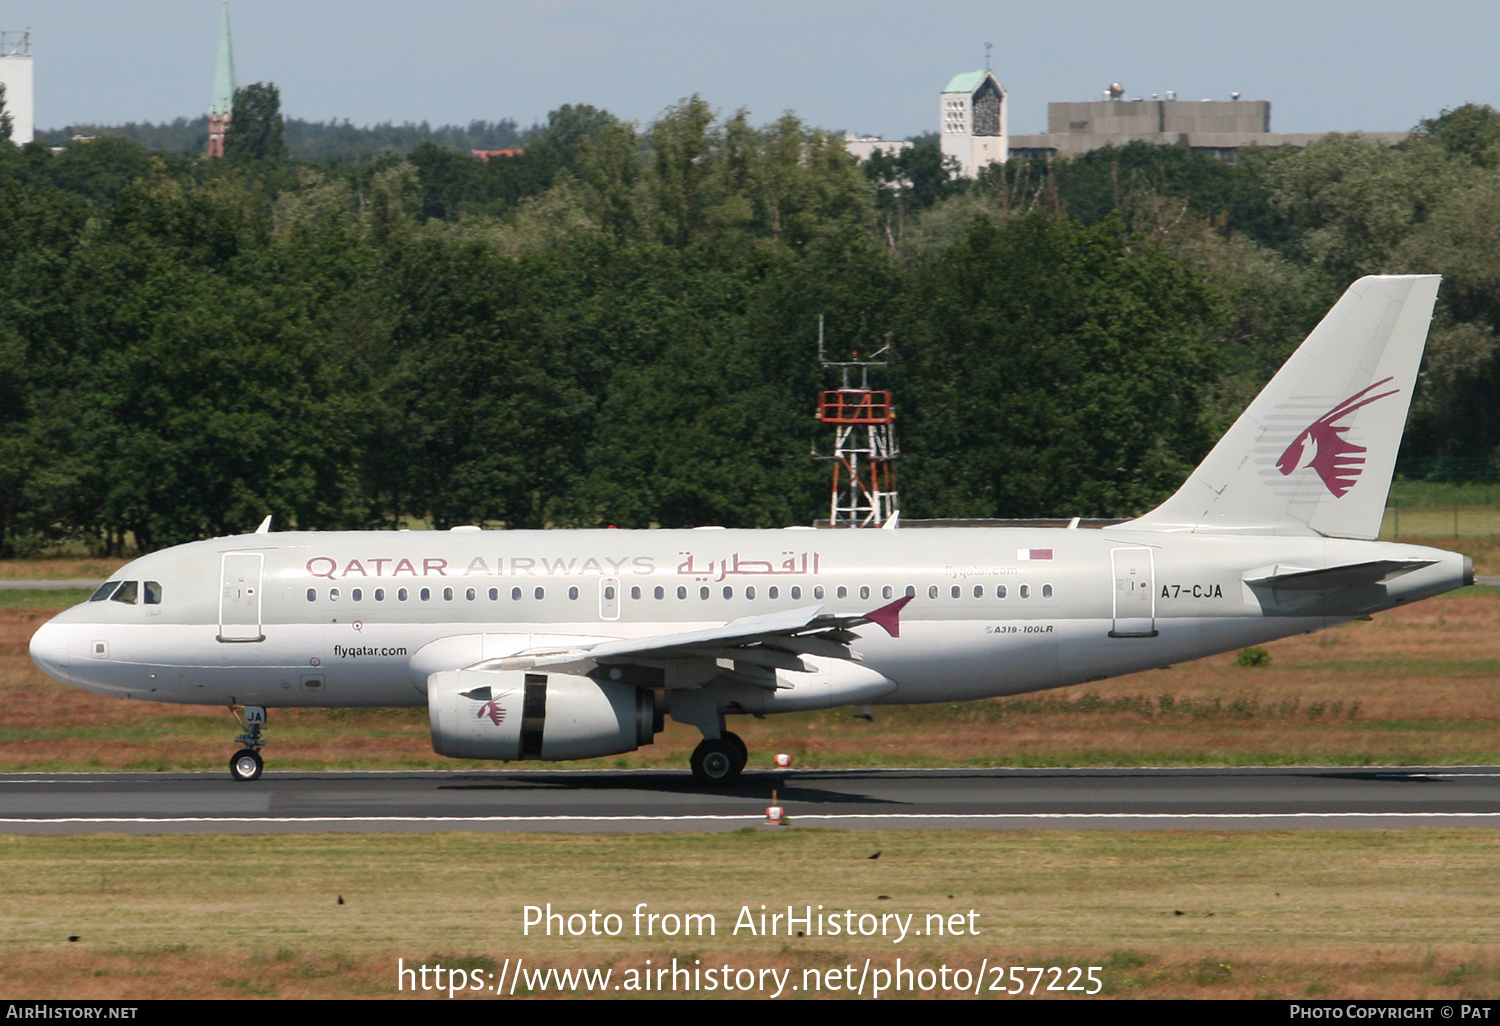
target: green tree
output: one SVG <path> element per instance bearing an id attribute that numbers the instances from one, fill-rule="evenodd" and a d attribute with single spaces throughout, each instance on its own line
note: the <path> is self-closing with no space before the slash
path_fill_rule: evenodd
<path id="1" fill-rule="evenodd" d="M 285 159 L 284 127 L 279 90 L 275 83 L 255 83 L 236 90 L 233 100 L 231 122 L 225 136 L 225 158 L 232 163 L 279 162 Z"/>
<path id="2" fill-rule="evenodd" d="M 902 382 L 904 451 L 909 456 L 903 487 L 914 513 L 929 516 L 989 516 L 1128 515 L 1144 511 L 1175 489 L 1208 446 L 1200 411 L 1201 386 L 1215 372 L 1211 337 L 1218 315 L 1217 299 L 1201 278 L 1158 246 L 1126 233 L 1111 219 L 1090 228 L 1052 215 L 1032 214 L 999 226 L 979 220 L 964 239 L 919 274 L 907 302 Z"/>
<path id="3" fill-rule="evenodd" d="M 8 109 L 6 102 L 6 86 L 0 82 L 0 142 L 10 142 L 13 134 L 13 116 Z"/>
<path id="4" fill-rule="evenodd" d="M 1500 112 L 1487 104 L 1482 105 L 1470 103 L 1451 110 L 1445 109 L 1437 118 L 1421 120 L 1415 132 L 1439 143 L 1446 151 L 1463 156 L 1477 165 L 1493 169 L 1500 166 Z"/>

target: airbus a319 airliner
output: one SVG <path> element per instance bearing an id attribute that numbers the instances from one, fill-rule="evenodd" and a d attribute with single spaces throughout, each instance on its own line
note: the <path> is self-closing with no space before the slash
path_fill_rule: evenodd
<path id="1" fill-rule="evenodd" d="M 167 702 L 226 705 L 243 718 L 230 772 L 241 781 L 259 777 L 268 707 L 427 706 L 434 750 L 446 756 L 494 760 L 573 760 L 627 752 L 652 742 L 666 714 L 703 732 L 690 766 L 704 785 L 731 783 L 747 763 L 745 744 L 725 727 L 725 715 L 978 699 L 1083 683 L 1319 629 L 1473 583 L 1473 563 L 1459 554 L 1376 538 L 1438 287 L 1436 276 L 1387 276 L 1356 281 L 1173 497 L 1137 520 L 1102 529 L 655 530 L 379 532 L 270 532 L 185 544 L 131 561 L 90 598 L 46 623 L 30 642 L 34 663 L 55 679 L 107 695 Z"/>

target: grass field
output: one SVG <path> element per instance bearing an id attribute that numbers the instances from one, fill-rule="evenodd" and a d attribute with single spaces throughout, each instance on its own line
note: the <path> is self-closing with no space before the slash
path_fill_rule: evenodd
<path id="1" fill-rule="evenodd" d="M 1120 997 L 1494 998 L 1500 995 L 1500 853 L 1495 832 L 1478 830 L 1310 831 L 1249 833 L 981 832 L 848 833 L 793 829 L 700 835 L 335 835 L 316 837 L 0 837 L 7 881 L 0 919 L 0 995 L 30 998 L 397 997 L 397 962 L 458 967 L 498 977 L 507 958 L 532 967 L 610 969 L 617 984 L 650 964 L 791 970 L 790 984 L 811 985 L 803 970 L 860 968 L 967 969 L 971 979 L 985 966 L 1100 966 L 1104 994 Z M 906 916 L 921 930 L 930 914 L 961 917 L 962 936 L 935 936 L 879 937 L 759 936 L 734 928 L 746 906 L 757 923 L 761 906 Z M 523 935 L 524 906 L 549 904 L 557 911 L 621 915 L 618 937 Z M 649 912 L 714 915 L 713 936 L 636 936 L 632 912 L 641 901 Z M 993 997 L 994 976 L 985 972 L 980 996 Z"/>

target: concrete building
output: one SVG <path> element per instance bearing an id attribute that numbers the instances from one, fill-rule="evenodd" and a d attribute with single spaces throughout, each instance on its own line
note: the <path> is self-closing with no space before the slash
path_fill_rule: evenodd
<path id="1" fill-rule="evenodd" d="M 1235 93 L 1230 101 L 1183 101 L 1169 90 L 1163 99 L 1157 96 L 1125 98 L 1118 84 L 1105 91 L 1105 98 L 1097 101 L 1048 103 L 1048 132 L 1040 135 L 1018 135 L 1010 137 L 1010 155 L 1031 157 L 1074 156 L 1105 146 L 1123 146 L 1132 142 L 1184 146 L 1235 164 L 1240 149 L 1250 146 L 1306 146 L 1328 133 L 1272 133 L 1270 102 L 1242 100 Z M 1408 132 L 1366 132 L 1364 137 L 1393 145 L 1407 138 Z"/>
<path id="2" fill-rule="evenodd" d="M 912 142 L 905 140 L 885 140 L 875 136 L 862 136 L 846 130 L 843 139 L 846 150 L 859 161 L 869 160 L 877 151 L 882 151 L 891 156 L 896 156 L 912 146 Z"/>
<path id="3" fill-rule="evenodd" d="M 12 118 L 11 140 L 17 145 L 24 145 L 33 141 L 35 128 L 34 115 L 34 78 L 30 34 L 29 30 L 21 32 L 0 32 L 0 84 L 5 87 L 5 108 Z"/>
<path id="4" fill-rule="evenodd" d="M 940 145 L 943 156 L 956 159 L 963 177 L 974 178 L 991 163 L 1003 163 L 1008 157 L 1008 105 L 1005 91 L 991 71 L 987 69 L 956 75 L 945 87 L 940 98 Z"/>

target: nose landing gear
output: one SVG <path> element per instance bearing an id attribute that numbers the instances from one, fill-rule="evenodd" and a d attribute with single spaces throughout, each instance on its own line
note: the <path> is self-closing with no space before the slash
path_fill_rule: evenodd
<path id="1" fill-rule="evenodd" d="M 229 763 L 230 773 L 234 780 L 243 782 L 257 780 L 263 772 L 264 762 L 258 750 L 266 744 L 261 735 L 267 720 L 265 707 L 247 706 L 242 709 L 231 706 L 231 711 L 244 730 L 234 741 L 245 746 L 233 755 Z"/>

